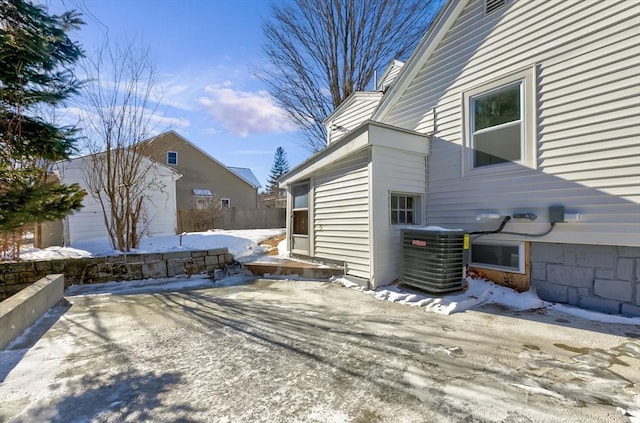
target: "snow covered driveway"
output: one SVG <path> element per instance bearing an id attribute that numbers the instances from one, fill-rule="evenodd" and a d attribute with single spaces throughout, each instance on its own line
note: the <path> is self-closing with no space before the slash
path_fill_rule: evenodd
<path id="1" fill-rule="evenodd" d="M 572 317 L 501 311 L 495 307 L 446 316 L 428 313 L 420 309 L 379 300 L 333 283 L 261 280 L 254 284 L 176 292 L 157 292 L 132 295 L 106 294 L 68 297 L 71 307 L 60 307 L 39 322 L 29 335 L 0 353 L 0 421 L 17 422 L 351 422 L 639 422 L 640 401 L 640 330 L 635 326 L 588 322 Z"/>

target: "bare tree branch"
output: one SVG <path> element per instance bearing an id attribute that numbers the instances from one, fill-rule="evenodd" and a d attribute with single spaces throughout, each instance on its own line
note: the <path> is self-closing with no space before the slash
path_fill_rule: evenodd
<path id="1" fill-rule="evenodd" d="M 322 121 L 354 91 L 365 90 L 375 71 L 383 68 L 394 58 L 403 59 L 414 49 L 443 0 L 294 0 L 293 4 L 273 5 L 271 20 L 262 25 L 267 40 L 264 49 L 273 67 L 264 71 L 260 76 L 268 85 L 272 95 L 293 121 L 302 128 L 306 138 L 303 145 L 312 152 L 317 152 L 326 146 L 326 134 Z"/>
<path id="2" fill-rule="evenodd" d="M 147 227 L 145 204 L 150 192 L 164 189 L 159 174 L 159 165 L 144 157 L 144 140 L 149 139 L 156 128 L 154 117 L 158 112 L 158 103 L 152 100 L 154 81 L 154 69 L 148 49 L 135 49 L 132 44 L 110 46 L 105 44 L 96 57 L 87 61 L 84 68 L 89 80 L 84 89 L 85 106 L 84 126 L 88 128 L 86 149 L 91 153 L 84 171 L 85 182 L 89 188 L 89 192 L 102 208 L 103 218 L 112 246 L 121 251 L 128 251 L 138 247 L 141 236 L 145 234 Z"/>

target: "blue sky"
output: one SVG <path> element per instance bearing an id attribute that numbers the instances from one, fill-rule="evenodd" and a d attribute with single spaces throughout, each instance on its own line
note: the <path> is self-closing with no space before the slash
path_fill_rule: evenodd
<path id="1" fill-rule="evenodd" d="M 156 88 L 161 89 L 165 123 L 189 140 L 228 166 L 250 167 L 264 188 L 272 164 L 276 147 L 283 146 L 292 168 L 310 155 L 299 143 L 299 136 L 269 95 L 263 82 L 255 77 L 254 73 L 269 65 L 262 51 L 263 39 L 261 23 L 269 17 L 270 1 L 266 0 L 43 0 L 53 14 L 73 8 L 83 13 L 86 24 L 81 31 L 72 34 L 72 38 L 80 42 L 89 56 L 107 35 L 110 40 L 134 40 L 150 47 L 156 71 Z"/>

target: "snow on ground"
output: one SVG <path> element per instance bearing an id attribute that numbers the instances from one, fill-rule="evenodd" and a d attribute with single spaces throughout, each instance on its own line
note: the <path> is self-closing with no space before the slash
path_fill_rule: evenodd
<path id="1" fill-rule="evenodd" d="M 549 302 L 540 299 L 533 288 L 526 292 L 520 293 L 510 288 L 497 285 L 484 279 L 466 278 L 466 285 L 464 291 L 452 293 L 448 295 L 432 296 L 393 285 L 371 290 L 343 278 L 334 278 L 334 282 L 340 283 L 346 287 L 359 290 L 380 300 L 384 300 L 421 308 L 427 311 L 447 315 L 475 308 L 482 305 L 495 304 L 517 311 L 532 310 L 554 310 L 558 312 L 593 321 L 622 324 L 640 325 L 640 317 L 627 317 L 616 315 L 611 315 L 583 309 L 568 305 Z"/>
<path id="2" fill-rule="evenodd" d="M 262 248 L 258 244 L 266 239 L 284 234 L 285 230 L 279 229 L 235 230 L 212 230 L 205 232 L 194 232 L 181 235 L 169 235 L 147 236 L 142 239 L 139 248 L 130 253 L 152 253 L 172 251 L 213 249 L 226 247 L 236 259 L 247 257 L 262 252 Z M 34 248 L 22 250 L 20 256 L 22 260 L 42 260 L 68 258 L 96 257 L 122 254 L 112 248 L 107 239 L 101 238 L 81 241 L 75 243 L 70 247 L 50 247 L 42 250 Z"/>

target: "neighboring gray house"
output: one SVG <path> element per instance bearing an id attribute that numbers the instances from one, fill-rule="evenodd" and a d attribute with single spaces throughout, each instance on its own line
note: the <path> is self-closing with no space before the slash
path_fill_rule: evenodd
<path id="1" fill-rule="evenodd" d="M 206 223 L 206 227 L 199 227 L 194 214 L 200 210 L 201 205 L 207 205 L 214 195 L 219 199 L 224 207 L 240 209 L 254 209 L 258 207 L 258 191 L 260 184 L 250 169 L 228 167 L 174 131 L 168 131 L 144 142 L 145 148 L 140 152 L 153 160 L 167 165 L 184 175 L 177 181 L 176 190 L 178 212 L 177 227 L 179 232 L 209 229 L 213 227 L 213 222 Z"/>
<path id="2" fill-rule="evenodd" d="M 288 189 L 288 234 L 291 253 L 332 261 L 346 262 L 348 274 L 374 287 L 389 284 L 399 277 L 399 235 L 401 227 L 431 225 L 475 231 L 495 229 L 510 215 L 502 233 L 472 237 L 471 265 L 486 276 L 522 290 L 534 286 L 541 298 L 616 313 L 640 316 L 640 119 L 639 4 L 623 0 L 598 1 L 558 0 L 543 2 L 520 0 L 448 0 L 414 52 L 385 92 L 356 93 L 327 118 L 328 147 L 282 177 L 281 185 Z M 559 210 L 559 222 L 551 226 L 551 210 Z M 388 86 L 391 78 L 380 78 L 379 91 Z"/>

